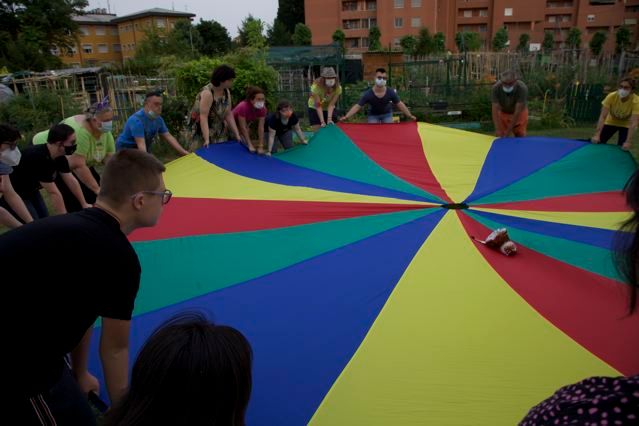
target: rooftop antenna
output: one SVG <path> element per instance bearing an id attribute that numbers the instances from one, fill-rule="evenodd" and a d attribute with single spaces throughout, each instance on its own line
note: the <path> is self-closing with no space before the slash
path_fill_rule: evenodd
<path id="1" fill-rule="evenodd" d="M 110 0 L 107 0 L 107 11 L 110 15 L 111 12 L 111 9 Z"/>
<path id="2" fill-rule="evenodd" d="M 175 5 L 173 1 L 172 4 L 172 11 L 175 11 Z"/>

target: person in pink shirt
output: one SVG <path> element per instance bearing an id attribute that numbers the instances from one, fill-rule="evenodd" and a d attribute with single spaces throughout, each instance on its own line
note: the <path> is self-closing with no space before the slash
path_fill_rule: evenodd
<path id="1" fill-rule="evenodd" d="M 233 110 L 234 118 L 238 124 L 239 130 L 243 138 L 247 142 L 247 146 L 251 152 L 254 152 L 249 128 L 254 122 L 257 126 L 258 142 L 258 151 L 260 154 L 264 152 L 264 126 L 265 118 L 267 114 L 267 110 L 265 106 L 265 95 L 263 89 L 252 86 L 247 88 L 247 94 L 246 99 L 240 102 Z"/>

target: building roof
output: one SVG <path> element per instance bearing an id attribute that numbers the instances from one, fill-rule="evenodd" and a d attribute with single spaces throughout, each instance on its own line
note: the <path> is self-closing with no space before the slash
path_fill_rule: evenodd
<path id="1" fill-rule="evenodd" d="M 73 20 L 78 23 L 83 24 L 103 24 L 107 25 L 109 24 L 113 24 L 112 20 L 116 18 L 116 14 L 87 14 L 81 15 L 73 16 Z"/>
<path id="2" fill-rule="evenodd" d="M 131 14 L 118 17 L 111 20 L 112 23 L 118 23 L 135 19 L 153 16 L 166 16 L 173 17 L 192 18 L 196 16 L 195 14 L 184 12 L 177 12 L 177 11 L 160 8 L 152 8 Z"/>

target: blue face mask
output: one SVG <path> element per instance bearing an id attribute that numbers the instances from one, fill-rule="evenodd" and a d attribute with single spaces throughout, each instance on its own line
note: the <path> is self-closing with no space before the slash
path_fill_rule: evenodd
<path id="1" fill-rule="evenodd" d="M 146 115 L 149 119 L 154 120 L 160 116 L 152 110 L 148 110 L 150 111 L 145 112 Z"/>
<path id="2" fill-rule="evenodd" d="M 112 131 L 113 129 L 113 122 L 111 121 L 105 121 L 101 123 L 100 130 L 103 133 L 107 133 Z"/>

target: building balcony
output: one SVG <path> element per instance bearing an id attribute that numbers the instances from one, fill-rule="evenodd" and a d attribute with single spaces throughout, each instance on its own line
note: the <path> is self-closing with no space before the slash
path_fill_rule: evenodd
<path id="1" fill-rule="evenodd" d="M 351 38 L 368 37 L 369 33 L 369 29 L 367 28 L 361 28 L 357 29 L 343 29 L 343 30 L 345 34 L 346 38 Z"/>
<path id="2" fill-rule="evenodd" d="M 468 17 L 458 16 L 457 19 L 457 23 L 460 25 L 486 24 L 490 23 L 489 22 L 489 17 L 478 16 Z"/>
<path id="3" fill-rule="evenodd" d="M 550 22 L 546 20 L 547 21 L 544 21 L 543 25 L 545 29 L 564 28 L 570 28 L 574 26 L 575 25 L 571 22 L 573 21 L 561 22 Z M 593 23 L 593 26 L 601 26 L 599 25 L 594 25 Z"/>
<path id="4" fill-rule="evenodd" d="M 349 19 L 370 18 L 377 18 L 377 10 L 360 10 L 352 11 L 348 10 L 346 11 L 340 11 L 340 19 Z"/>
<path id="5" fill-rule="evenodd" d="M 457 0 L 457 1 L 456 5 L 458 9 L 466 9 L 485 8 L 489 8 L 491 4 L 492 3 L 488 0 Z"/>
<path id="6" fill-rule="evenodd" d="M 546 7 L 544 12 L 548 15 L 555 15 L 572 14 L 576 11 L 574 7 Z"/>

